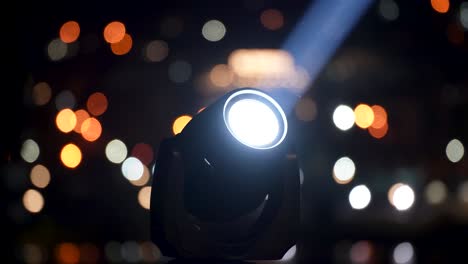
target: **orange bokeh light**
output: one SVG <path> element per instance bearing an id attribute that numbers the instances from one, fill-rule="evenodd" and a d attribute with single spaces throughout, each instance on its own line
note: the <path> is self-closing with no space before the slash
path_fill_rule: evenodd
<path id="1" fill-rule="evenodd" d="M 371 107 L 373 111 L 374 115 L 374 120 L 371 126 L 372 127 L 376 129 L 382 128 L 387 122 L 387 114 L 385 110 L 382 106 L 378 105 L 375 105 Z"/>
<path id="2" fill-rule="evenodd" d="M 223 64 L 219 64 L 215 66 L 214 66 L 210 72 L 209 76 L 211 81 L 215 86 L 220 87 L 226 87 L 230 85 L 234 80 L 234 74 L 228 65 Z"/>
<path id="3" fill-rule="evenodd" d="M 372 127 L 372 126 L 368 128 L 369 134 L 375 138 L 377 139 L 381 139 L 382 138 L 387 134 L 388 130 L 388 122 L 387 122 L 380 128 L 376 128 Z"/>
<path id="4" fill-rule="evenodd" d="M 128 53 L 131 50 L 133 42 L 132 38 L 129 34 L 125 34 L 124 38 L 120 41 L 115 43 L 111 43 L 111 48 L 112 52 L 116 55 L 124 55 Z"/>
<path id="5" fill-rule="evenodd" d="M 450 5 L 449 0 L 431 0 L 431 5 L 434 10 L 440 13 L 447 13 Z"/>
<path id="6" fill-rule="evenodd" d="M 101 135 L 102 131 L 102 127 L 99 121 L 95 118 L 87 118 L 82 124 L 81 128 L 81 132 L 84 139 L 91 142 L 97 140 Z"/>
<path id="7" fill-rule="evenodd" d="M 81 128 L 82 124 L 86 119 L 90 117 L 87 111 L 82 109 L 75 111 L 76 118 L 77 120 L 76 125 L 74 129 L 75 132 L 80 133 L 81 133 Z"/>
<path id="8" fill-rule="evenodd" d="M 61 26 L 59 33 L 60 39 L 65 43 L 71 43 L 77 40 L 80 34 L 80 28 L 79 24 L 75 21 L 68 21 Z"/>
<path id="9" fill-rule="evenodd" d="M 77 118 L 75 114 L 71 109 L 67 108 L 62 110 L 57 114 L 56 121 L 57 128 L 61 131 L 65 133 L 71 132 L 75 127 L 77 122 Z"/>
<path id="10" fill-rule="evenodd" d="M 66 167 L 73 168 L 77 167 L 80 163 L 82 158 L 82 155 L 80 149 L 75 145 L 71 143 L 69 143 L 62 148 L 60 156 L 62 162 Z"/>
<path id="11" fill-rule="evenodd" d="M 261 22 L 264 27 L 270 30 L 277 30 L 281 28 L 284 24 L 284 18 L 282 14 L 279 10 L 273 9 L 269 9 L 264 11 L 263 11 L 260 17 Z"/>
<path id="12" fill-rule="evenodd" d="M 88 100 L 87 101 L 87 108 L 89 112 L 90 113 L 95 116 L 97 116 L 101 115 L 106 111 L 108 106 L 108 102 L 107 98 L 104 94 L 100 92 L 96 92 L 89 96 Z"/>
<path id="13" fill-rule="evenodd" d="M 371 126 L 374 120 L 374 113 L 371 107 L 365 104 L 360 104 L 354 109 L 355 119 L 355 124 L 361 128 L 367 128 Z"/>
<path id="14" fill-rule="evenodd" d="M 75 244 L 71 243 L 60 243 L 57 248 L 56 255 L 58 262 L 58 263 L 65 264 L 74 264 L 79 263 L 80 259 L 80 253 L 79 249 Z"/>
<path id="15" fill-rule="evenodd" d="M 126 31 L 125 25 L 121 22 L 117 21 L 112 21 L 114 22 L 110 22 L 104 29 L 103 33 L 105 41 L 109 43 L 116 43 L 120 41 L 124 38 Z"/>
<path id="16" fill-rule="evenodd" d="M 179 134 L 190 121 L 191 121 L 192 117 L 188 115 L 183 115 L 179 117 L 174 121 L 173 126 L 174 127 L 172 127 L 174 135 L 175 135 Z"/>

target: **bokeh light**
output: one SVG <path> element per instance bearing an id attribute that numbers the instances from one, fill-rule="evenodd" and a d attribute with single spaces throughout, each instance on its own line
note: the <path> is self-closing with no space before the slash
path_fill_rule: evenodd
<path id="1" fill-rule="evenodd" d="M 80 109 L 74 112 L 76 117 L 76 124 L 74 130 L 75 132 L 80 133 L 81 133 L 81 128 L 84 121 L 90 117 L 87 111 L 83 109 Z"/>
<path id="2" fill-rule="evenodd" d="M 365 129 L 371 126 L 374 121 L 374 113 L 371 107 L 365 104 L 359 104 L 354 110 L 355 118 L 355 122 L 358 127 Z"/>
<path id="3" fill-rule="evenodd" d="M 232 51 L 228 58 L 228 64 L 235 74 L 240 77 L 249 78 L 278 78 L 282 76 L 289 76 L 295 69 L 294 60 L 290 53 L 284 50 L 274 49 L 240 49 Z"/>
<path id="4" fill-rule="evenodd" d="M 94 263 L 98 263 L 100 253 L 98 247 L 93 244 L 89 243 L 84 243 L 79 246 L 80 256 L 80 263 L 87 263 L 91 264 Z"/>
<path id="5" fill-rule="evenodd" d="M 80 164 L 82 157 L 81 151 L 75 144 L 71 143 L 69 143 L 62 148 L 60 155 L 61 162 L 67 167 L 70 168 L 75 168 Z"/>
<path id="6" fill-rule="evenodd" d="M 218 87 L 227 87 L 233 83 L 235 77 L 233 72 L 229 66 L 224 64 L 218 64 L 213 67 L 209 74 L 209 77 L 212 84 Z"/>
<path id="7" fill-rule="evenodd" d="M 52 93 L 49 84 L 45 82 L 40 82 L 36 84 L 35 84 L 33 88 L 32 94 L 32 98 L 35 105 L 41 106 L 46 104 L 50 101 Z"/>
<path id="8" fill-rule="evenodd" d="M 360 210 L 366 208 L 369 204 L 371 200 L 371 194 L 369 189 L 364 185 L 359 185 L 357 186 L 356 186 L 350 191 L 348 199 L 350 204 L 353 209 Z"/>
<path id="9" fill-rule="evenodd" d="M 121 262 L 122 260 L 121 250 L 121 246 L 119 242 L 113 241 L 111 241 L 106 244 L 105 249 L 104 249 L 107 260 L 111 262 Z"/>
<path id="10" fill-rule="evenodd" d="M 210 20 L 203 25 L 202 30 L 202 34 L 204 38 L 210 41 L 215 42 L 220 40 L 224 37 L 226 33 L 226 29 L 224 25 L 221 21 L 215 20 Z"/>
<path id="11" fill-rule="evenodd" d="M 125 143 L 118 139 L 114 139 L 109 142 L 106 146 L 105 150 L 105 154 L 108 160 L 113 163 L 118 164 L 123 162 L 127 156 L 128 151 L 126 146 Z"/>
<path id="12" fill-rule="evenodd" d="M 447 13 L 450 5 L 449 0 L 431 0 L 431 5 L 434 10 L 440 13 Z"/>
<path id="13" fill-rule="evenodd" d="M 50 183 L 50 179 L 51 179 L 49 170 L 43 165 L 39 164 L 36 164 L 31 170 L 30 175 L 30 179 L 33 185 L 39 188 L 44 188 Z"/>
<path id="14" fill-rule="evenodd" d="M 133 241 L 127 241 L 122 244 L 121 249 L 121 254 L 126 263 L 138 263 L 140 262 L 142 257 L 141 255 L 141 251 L 140 247 L 137 242 Z"/>
<path id="15" fill-rule="evenodd" d="M 114 43 L 111 43 L 111 51 L 116 55 L 124 55 L 130 52 L 131 49 L 133 44 L 133 40 L 131 36 L 130 35 L 126 33 L 123 38 L 123 39 L 118 42 Z"/>
<path id="16" fill-rule="evenodd" d="M 100 122 L 96 118 L 90 117 L 92 118 L 88 118 L 82 123 L 81 130 L 82 137 L 86 140 L 92 142 L 97 140 L 101 135 L 102 131 L 102 127 Z"/>
<path id="17" fill-rule="evenodd" d="M 283 27 L 284 23 L 284 19 L 283 15 L 280 10 L 272 9 L 267 9 L 262 12 L 260 16 L 260 20 L 262 25 L 267 29 L 272 30 L 277 30 Z"/>
<path id="18" fill-rule="evenodd" d="M 415 195 L 413 189 L 408 185 L 400 183 L 397 183 L 393 188 L 393 192 L 389 192 L 389 196 L 391 204 L 397 209 L 397 210 L 402 211 L 409 209 L 413 204 L 415 200 Z M 389 189 L 392 190 L 392 188 Z"/>
<path id="19" fill-rule="evenodd" d="M 457 192 L 458 198 L 461 202 L 466 203 L 468 203 L 468 181 L 465 181 L 460 184 L 459 184 Z"/>
<path id="20" fill-rule="evenodd" d="M 181 60 L 177 61 L 173 61 L 169 66 L 168 72 L 170 80 L 176 83 L 182 83 L 187 81 L 190 79 L 192 72 L 192 68 L 191 66 L 188 62 Z"/>
<path id="21" fill-rule="evenodd" d="M 447 187 L 442 181 L 436 180 L 431 182 L 426 186 L 425 192 L 425 196 L 426 200 L 429 204 L 439 204 L 443 202 L 446 199 L 447 195 Z"/>
<path id="22" fill-rule="evenodd" d="M 333 117 L 333 121 L 336 127 L 344 131 L 348 130 L 353 127 L 353 126 L 355 122 L 355 116 L 354 112 L 352 108 L 346 105 L 340 105 L 334 110 Z"/>
<path id="23" fill-rule="evenodd" d="M 378 8 L 379 13 L 385 20 L 389 21 L 393 21 L 397 19 L 399 15 L 399 8 L 397 3 L 393 0 L 380 0 Z"/>
<path id="24" fill-rule="evenodd" d="M 145 209 L 149 210 L 150 208 L 151 186 L 145 186 L 139 191 L 138 196 L 138 201 L 140 205 L 141 206 Z"/>
<path id="25" fill-rule="evenodd" d="M 55 120 L 57 128 L 62 132 L 67 133 L 71 132 L 75 127 L 77 123 L 77 119 L 75 114 L 73 110 L 67 108 L 62 110 L 57 114 L 56 119 L 57 120 Z"/>
<path id="26" fill-rule="evenodd" d="M 297 251 L 297 246 L 295 245 L 290 248 L 286 252 L 281 259 L 281 262 L 288 262 L 294 259 L 296 255 Z M 267 198 L 266 200 L 268 200 Z"/>
<path id="27" fill-rule="evenodd" d="M 393 256 L 393 261 L 397 264 L 407 264 L 412 263 L 414 256 L 414 249 L 411 243 L 407 242 L 404 242 L 399 244 L 394 248 L 392 256 Z"/>
<path id="28" fill-rule="evenodd" d="M 55 101 L 56 109 L 59 111 L 64 109 L 67 108 L 73 109 L 74 108 L 76 103 L 76 99 L 74 95 L 71 91 L 67 90 L 63 90 L 56 96 Z"/>
<path id="29" fill-rule="evenodd" d="M 149 145 L 145 143 L 137 143 L 133 148 L 131 152 L 131 156 L 138 158 L 143 164 L 148 165 L 150 164 L 153 159 L 154 156 L 152 147 Z"/>
<path id="30" fill-rule="evenodd" d="M 462 143 L 457 139 L 453 139 L 447 144 L 446 149 L 446 155 L 449 160 L 454 163 L 458 162 L 463 158 L 464 154 L 464 147 Z"/>
<path id="31" fill-rule="evenodd" d="M 175 120 L 173 123 L 172 130 L 174 135 L 181 133 L 185 126 L 191 121 L 192 117 L 188 115 L 182 115 L 175 119 Z"/>
<path id="32" fill-rule="evenodd" d="M 22 251 L 23 259 L 26 264 L 36 264 L 45 263 L 45 255 L 42 251 L 39 245 L 31 243 L 26 243 L 23 247 Z"/>
<path id="33" fill-rule="evenodd" d="M 68 21 L 61 26 L 59 33 L 60 39 L 65 43 L 70 43 L 75 42 L 78 38 L 80 34 L 80 28 L 79 24 L 75 21 Z"/>
<path id="34" fill-rule="evenodd" d="M 350 182 L 353 178 L 355 174 L 355 170 L 356 170 L 354 162 L 348 157 L 342 157 L 335 162 L 333 169 L 333 177 L 336 182 L 340 184 L 346 184 Z"/>
<path id="35" fill-rule="evenodd" d="M 378 105 L 374 105 L 371 107 L 374 115 L 373 123 L 372 121 L 371 127 L 377 129 L 382 128 L 387 122 L 387 113 L 385 109 L 382 106 Z"/>
<path id="36" fill-rule="evenodd" d="M 463 2 L 462 4 L 461 2 L 459 13 L 460 24 L 466 29 L 464 30 L 468 29 L 468 2 Z"/>
<path id="37" fill-rule="evenodd" d="M 160 27 L 160 31 L 162 36 L 169 38 L 174 38 L 178 36 L 182 33 L 184 27 L 184 23 L 182 19 L 178 17 L 170 16 L 172 17 L 167 17 L 162 20 Z"/>
<path id="38" fill-rule="evenodd" d="M 353 244 L 350 250 L 350 257 L 351 263 L 361 264 L 370 263 L 373 251 L 372 244 L 368 241 L 357 241 L 357 242 Z"/>
<path id="39" fill-rule="evenodd" d="M 168 44 L 164 41 L 160 40 L 154 40 L 147 44 L 147 45 L 145 49 L 145 55 L 146 59 L 152 62 L 158 62 L 162 61 L 168 56 L 169 50 Z"/>
<path id="40" fill-rule="evenodd" d="M 122 163 L 122 167 L 121 168 L 123 176 L 129 180 L 134 181 L 139 179 L 143 176 L 144 170 L 144 166 L 142 162 L 138 159 L 134 157 L 129 157 Z"/>
<path id="41" fill-rule="evenodd" d="M 150 178 L 150 172 L 147 166 L 145 165 L 143 165 L 143 169 L 144 168 L 142 176 L 139 179 L 135 180 L 130 180 L 130 183 L 135 186 L 143 186 L 147 184 Z"/>
<path id="42" fill-rule="evenodd" d="M 21 156 L 26 162 L 31 163 L 32 163 L 37 160 L 38 156 L 39 158 L 40 150 L 38 145 L 34 140 L 30 139 L 28 139 L 23 142 L 22 147 L 20 153 Z"/>
<path id="43" fill-rule="evenodd" d="M 106 96 L 102 93 L 100 92 L 96 92 L 92 94 L 88 97 L 88 99 L 86 105 L 89 112 L 90 113 L 95 116 L 99 116 L 103 114 L 107 109 L 108 105 L 108 101 Z"/>
<path id="44" fill-rule="evenodd" d="M 67 243 L 61 243 L 57 246 L 56 251 L 56 256 L 58 263 L 65 264 L 76 264 L 80 262 L 80 253 L 79 249 L 75 244 L 66 242 Z"/>
<path id="45" fill-rule="evenodd" d="M 55 38 L 57 39 L 53 39 L 48 45 L 47 48 L 47 52 L 48 56 L 51 61 L 58 61 L 63 59 L 67 55 L 68 49 L 68 45 L 58 38 Z"/>
<path id="46" fill-rule="evenodd" d="M 113 21 L 106 25 L 104 29 L 103 34 L 105 41 L 112 44 L 112 43 L 116 43 L 121 41 L 124 37 L 126 33 L 126 29 L 124 24 L 121 22 L 117 21 Z"/>
<path id="47" fill-rule="evenodd" d="M 295 113 L 297 118 L 302 121 L 308 122 L 312 121 L 316 118 L 317 114 L 317 106 L 315 102 L 312 98 L 306 97 L 302 97 L 296 104 L 295 109 Z"/>
<path id="48" fill-rule="evenodd" d="M 36 190 L 32 189 L 29 189 L 24 193 L 22 201 L 24 206 L 26 210 L 32 213 L 37 213 L 41 211 L 43 209 L 44 205 L 44 199 L 41 193 Z"/>
<path id="49" fill-rule="evenodd" d="M 145 241 L 140 244 L 140 246 L 142 254 L 143 261 L 148 262 L 156 262 L 160 260 L 162 256 L 162 254 L 160 250 L 155 244 L 150 241 Z"/>
<path id="50" fill-rule="evenodd" d="M 388 123 L 386 123 L 380 128 L 376 128 L 372 127 L 372 126 L 368 128 L 368 131 L 371 136 L 377 139 L 380 139 L 386 136 L 388 131 Z"/>

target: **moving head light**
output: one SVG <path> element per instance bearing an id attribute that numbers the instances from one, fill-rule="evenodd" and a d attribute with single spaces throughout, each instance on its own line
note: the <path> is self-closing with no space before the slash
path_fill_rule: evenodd
<path id="1" fill-rule="evenodd" d="M 288 120 L 282 108 L 271 96 L 260 90 L 249 88 L 242 88 L 227 93 L 192 119 L 180 134 L 162 141 L 159 148 L 157 164 L 153 177 L 151 200 L 151 236 L 154 243 L 158 245 L 165 256 L 182 258 L 255 260 L 280 259 L 296 243 L 299 224 L 300 193 L 298 164 L 295 158 L 287 155 L 291 148 L 288 133 Z"/>

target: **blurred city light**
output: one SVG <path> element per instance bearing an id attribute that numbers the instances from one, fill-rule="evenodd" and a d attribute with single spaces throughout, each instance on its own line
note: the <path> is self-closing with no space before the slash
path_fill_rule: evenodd
<path id="1" fill-rule="evenodd" d="M 95 116 L 99 116 L 103 114 L 107 109 L 108 105 L 108 101 L 106 96 L 103 93 L 99 92 L 95 92 L 89 96 L 86 105 L 89 112 L 89 113 Z"/>
<path id="2" fill-rule="evenodd" d="M 68 49 L 68 45 L 58 38 L 54 39 L 48 44 L 47 49 L 48 57 L 53 61 L 58 61 L 62 59 L 67 55 Z"/>
<path id="3" fill-rule="evenodd" d="M 358 127 L 365 129 L 369 127 L 373 124 L 374 120 L 374 115 L 373 111 L 371 107 L 365 104 L 359 104 L 354 110 L 355 118 L 355 122 Z"/>
<path id="4" fill-rule="evenodd" d="M 118 139 L 114 139 L 109 142 L 106 146 L 105 150 L 105 154 L 108 160 L 113 163 L 118 164 L 123 162 L 127 156 L 128 151 L 126 146 L 125 143 Z"/>
<path id="5" fill-rule="evenodd" d="M 178 36 L 182 33 L 184 27 L 184 23 L 182 19 L 178 17 L 176 17 L 170 16 L 172 17 L 168 17 L 164 18 L 160 25 L 160 32 L 162 36 L 169 38 L 174 38 Z"/>
<path id="6" fill-rule="evenodd" d="M 40 82 L 36 84 L 35 84 L 33 88 L 32 94 L 32 98 L 35 105 L 41 106 L 46 104 L 50 101 L 52 93 L 51 90 L 50 86 L 45 82 Z"/>
<path id="7" fill-rule="evenodd" d="M 464 203 L 468 203 L 468 181 L 465 181 L 458 185 L 458 187 L 457 194 L 460 201 Z"/>
<path id="8" fill-rule="evenodd" d="M 72 143 L 69 143 L 62 148 L 60 155 L 61 162 L 67 167 L 70 168 L 75 168 L 80 164 L 82 157 L 81 151 L 77 146 Z"/>
<path id="9" fill-rule="evenodd" d="M 36 264 L 45 263 L 46 261 L 46 257 L 39 246 L 37 244 L 29 243 L 25 243 L 22 250 L 23 259 L 26 264 Z"/>
<path id="10" fill-rule="evenodd" d="M 317 106 L 314 100 L 308 97 L 302 97 L 296 104 L 295 111 L 296 117 L 300 120 L 306 122 L 314 121 L 317 115 Z"/>
<path id="11" fill-rule="evenodd" d="M 175 119 L 175 120 L 173 123 L 172 130 L 174 135 L 175 135 L 179 134 L 190 121 L 191 121 L 192 117 L 188 115 L 182 115 Z"/>
<path id="12" fill-rule="evenodd" d="M 393 256 L 393 261 L 397 264 L 408 264 L 413 262 L 414 256 L 414 249 L 411 243 L 407 242 L 404 242 L 399 244 L 394 248 L 392 256 Z"/>
<path id="13" fill-rule="evenodd" d="M 86 263 L 91 264 L 98 263 L 100 255 L 98 247 L 96 245 L 89 243 L 84 243 L 79 246 L 80 256 L 80 263 Z"/>
<path id="14" fill-rule="evenodd" d="M 413 189 L 408 185 L 400 183 L 396 184 L 390 188 L 389 192 L 389 196 L 390 202 L 397 210 L 402 211 L 409 209 L 413 204 L 415 200 L 415 195 Z"/>
<path id="15" fill-rule="evenodd" d="M 368 241 L 357 241 L 357 242 L 353 244 L 350 250 L 350 257 L 351 263 L 361 264 L 370 263 L 373 252 L 372 244 Z"/>
<path id="16" fill-rule="evenodd" d="M 75 244 L 67 242 L 65 242 L 59 244 L 56 249 L 56 258 L 58 263 L 65 264 L 75 264 L 80 263 L 80 253 L 79 249 Z"/>
<path id="17" fill-rule="evenodd" d="M 96 118 L 90 117 L 83 121 L 81 128 L 81 133 L 83 138 L 88 141 L 92 142 L 97 140 L 101 135 L 102 131 L 102 127 L 101 124 Z"/>
<path id="18" fill-rule="evenodd" d="M 150 178 L 150 174 L 149 170 L 147 166 L 143 164 L 143 168 L 144 168 L 142 176 L 139 179 L 135 180 L 130 180 L 130 183 L 135 186 L 143 186 L 147 184 Z"/>
<path id="19" fill-rule="evenodd" d="M 39 188 L 44 188 L 49 184 L 50 180 L 50 173 L 48 169 L 44 166 L 40 164 L 36 164 L 31 170 L 30 175 L 30 179 L 33 185 Z"/>
<path id="20" fill-rule="evenodd" d="M 78 133 L 81 133 L 81 128 L 84 121 L 90 117 L 87 111 L 83 109 L 80 109 L 74 112 L 76 117 L 76 124 L 74 128 L 74 131 Z"/>
<path id="21" fill-rule="evenodd" d="M 389 21 L 393 21 L 397 19 L 399 15 L 399 8 L 397 4 L 394 0 L 380 0 L 378 8 L 379 13 L 385 20 Z"/>
<path id="22" fill-rule="evenodd" d="M 284 19 L 283 15 L 280 10 L 272 9 L 269 9 L 265 10 L 261 13 L 260 20 L 262 24 L 266 29 L 273 30 L 277 30 L 283 27 L 284 23 Z"/>
<path id="23" fill-rule="evenodd" d="M 154 40 L 147 44 L 145 50 L 145 58 L 150 61 L 153 62 L 158 62 L 162 61 L 168 56 L 169 50 L 168 44 L 164 41 L 160 40 Z"/>
<path id="24" fill-rule="evenodd" d="M 30 212 L 33 213 L 37 213 L 41 211 L 43 209 L 44 205 L 44 199 L 41 193 L 36 190 L 32 189 L 29 189 L 24 193 L 22 201 L 25 209 Z"/>
<path id="25" fill-rule="evenodd" d="M 137 143 L 133 148 L 131 152 L 131 156 L 138 158 L 143 164 L 148 165 L 152 162 L 154 156 L 152 147 L 149 145 L 145 143 Z"/>
<path id="26" fill-rule="evenodd" d="M 40 150 L 38 145 L 34 140 L 30 139 L 28 139 L 23 142 L 20 153 L 21 156 L 26 162 L 31 163 L 32 163 L 37 160 L 38 156 L 39 158 Z"/>
<path id="27" fill-rule="evenodd" d="M 123 176 L 129 180 L 130 180 L 134 181 L 139 179 L 143 176 L 144 170 L 144 166 L 139 159 L 138 159 L 134 157 L 129 157 L 122 163 L 122 167 L 121 168 Z"/>
<path id="28" fill-rule="evenodd" d="M 446 199 L 447 195 L 447 188 L 445 184 L 441 181 L 437 180 L 434 180 L 427 185 L 425 191 L 425 197 L 428 203 L 431 204 L 439 204 L 443 202 Z"/>
<path id="29" fill-rule="evenodd" d="M 151 188 L 150 186 L 146 186 L 142 188 L 141 189 L 138 194 L 138 201 L 141 206 L 145 209 L 149 210 L 150 208 L 150 204 Z"/>
<path id="30" fill-rule="evenodd" d="M 462 4 L 461 2 L 459 14 L 460 23 L 465 29 L 466 31 L 468 28 L 468 2 L 463 2 Z"/>
<path id="31" fill-rule="evenodd" d="M 369 204 L 371 200 L 371 194 L 369 189 L 364 185 L 359 185 L 357 186 L 356 186 L 350 191 L 348 199 L 350 204 L 353 209 L 360 210 L 366 208 Z"/>
<path id="32" fill-rule="evenodd" d="M 141 252 L 140 247 L 137 242 L 133 241 L 127 241 L 122 244 L 121 249 L 121 254 L 124 260 L 128 263 L 139 263 L 141 260 L 142 255 Z"/>
<path id="33" fill-rule="evenodd" d="M 150 241 L 145 241 L 140 244 L 140 245 L 143 261 L 148 262 L 156 262 L 160 260 L 162 255 L 160 250 L 155 244 Z"/>
<path id="34" fill-rule="evenodd" d="M 344 131 L 348 130 L 353 127 L 353 126 L 355 122 L 355 116 L 354 112 L 352 108 L 346 105 L 340 105 L 334 110 L 333 117 L 333 121 L 336 127 Z"/>
<path id="35" fill-rule="evenodd" d="M 59 111 L 64 109 L 67 108 L 73 109 L 75 107 L 76 101 L 74 94 L 71 91 L 67 90 L 63 90 L 56 96 L 55 101 L 56 109 Z"/>
<path id="36" fill-rule="evenodd" d="M 385 126 L 387 122 L 387 115 L 386 111 L 382 106 L 378 105 L 374 105 L 371 107 L 374 115 L 374 117 L 373 121 L 371 125 L 372 128 L 379 129 Z"/>
<path id="37" fill-rule="evenodd" d="M 351 182 L 354 177 L 356 168 L 354 162 L 348 157 L 342 157 L 335 162 L 333 169 L 333 177 L 335 181 L 339 184 L 346 184 L 350 182 Z"/>
<path id="38" fill-rule="evenodd" d="M 220 40 L 225 36 L 226 32 L 226 28 L 222 22 L 218 20 L 210 20 L 203 25 L 202 30 L 202 34 L 204 38 L 210 41 L 215 42 Z"/>
<path id="39" fill-rule="evenodd" d="M 116 263 L 117 262 L 122 262 L 121 245 L 119 242 L 114 241 L 110 241 L 105 245 L 105 249 L 104 249 L 106 257 L 108 261 Z"/>
<path id="40" fill-rule="evenodd" d="M 379 139 L 384 138 L 388 131 L 388 123 L 385 123 L 382 127 L 378 128 L 370 127 L 368 129 L 369 134 L 373 137 L 377 139 Z"/>
<path id="41" fill-rule="evenodd" d="M 464 147 L 462 143 L 457 139 L 453 139 L 447 144 L 446 149 L 446 153 L 447 157 L 450 161 L 454 163 L 458 162 L 463 158 L 464 154 Z"/>
<path id="42" fill-rule="evenodd" d="M 116 55 L 124 55 L 130 52 L 131 49 L 133 44 L 133 40 L 131 36 L 130 35 L 126 33 L 123 38 L 123 39 L 118 42 L 113 43 L 109 44 L 111 45 L 111 51 Z"/>
<path id="43" fill-rule="evenodd" d="M 187 62 L 182 60 L 178 60 L 171 63 L 168 70 L 169 78 L 172 81 L 176 83 L 182 83 L 188 81 L 190 78 L 192 73 L 192 69 L 191 65 Z"/>
<path id="44" fill-rule="evenodd" d="M 67 108 L 62 110 L 57 114 L 56 119 L 57 120 L 55 120 L 57 128 L 62 132 L 67 133 L 71 132 L 75 128 L 77 121 L 77 119 L 75 114 L 72 109 Z"/>
<path id="45" fill-rule="evenodd" d="M 80 28 L 79 24 L 75 21 L 68 21 L 61 26 L 59 33 L 60 39 L 65 43 L 70 43 L 75 42 L 78 38 L 80 34 Z"/>
<path id="46" fill-rule="evenodd" d="M 117 21 L 113 21 L 106 25 L 104 29 L 103 34 L 105 41 L 109 43 L 115 43 L 119 42 L 124 38 L 126 31 L 125 25 L 121 22 Z"/>
<path id="47" fill-rule="evenodd" d="M 229 55 L 228 62 L 229 65 L 236 75 L 247 78 L 263 78 L 274 77 L 278 78 L 282 76 L 289 75 L 294 71 L 295 67 L 293 58 L 289 53 L 283 50 L 275 49 L 239 49 L 234 51 Z"/>
<path id="48" fill-rule="evenodd" d="M 218 87 L 226 87 L 230 86 L 233 82 L 235 77 L 233 72 L 228 65 L 223 64 L 219 64 L 214 66 L 210 72 L 209 76 L 212 83 L 214 85 Z"/>
<path id="49" fill-rule="evenodd" d="M 297 247 L 298 246 L 294 245 L 285 253 L 281 259 L 281 262 L 288 262 L 294 259 L 296 255 L 297 251 Z M 268 200 L 267 198 L 266 200 Z"/>
<path id="50" fill-rule="evenodd" d="M 431 5 L 434 10 L 440 13 L 447 13 L 450 5 L 449 0 L 431 0 Z"/>

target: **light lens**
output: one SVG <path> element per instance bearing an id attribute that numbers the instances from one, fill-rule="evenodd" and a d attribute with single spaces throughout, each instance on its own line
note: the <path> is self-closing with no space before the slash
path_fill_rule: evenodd
<path id="1" fill-rule="evenodd" d="M 287 123 L 285 115 L 278 103 L 271 97 L 259 91 L 247 89 L 239 91 L 230 96 L 226 102 L 224 108 L 224 116 L 225 122 L 229 130 L 234 137 L 243 144 L 256 149 L 269 149 L 277 146 L 284 140 L 287 130 Z"/>

